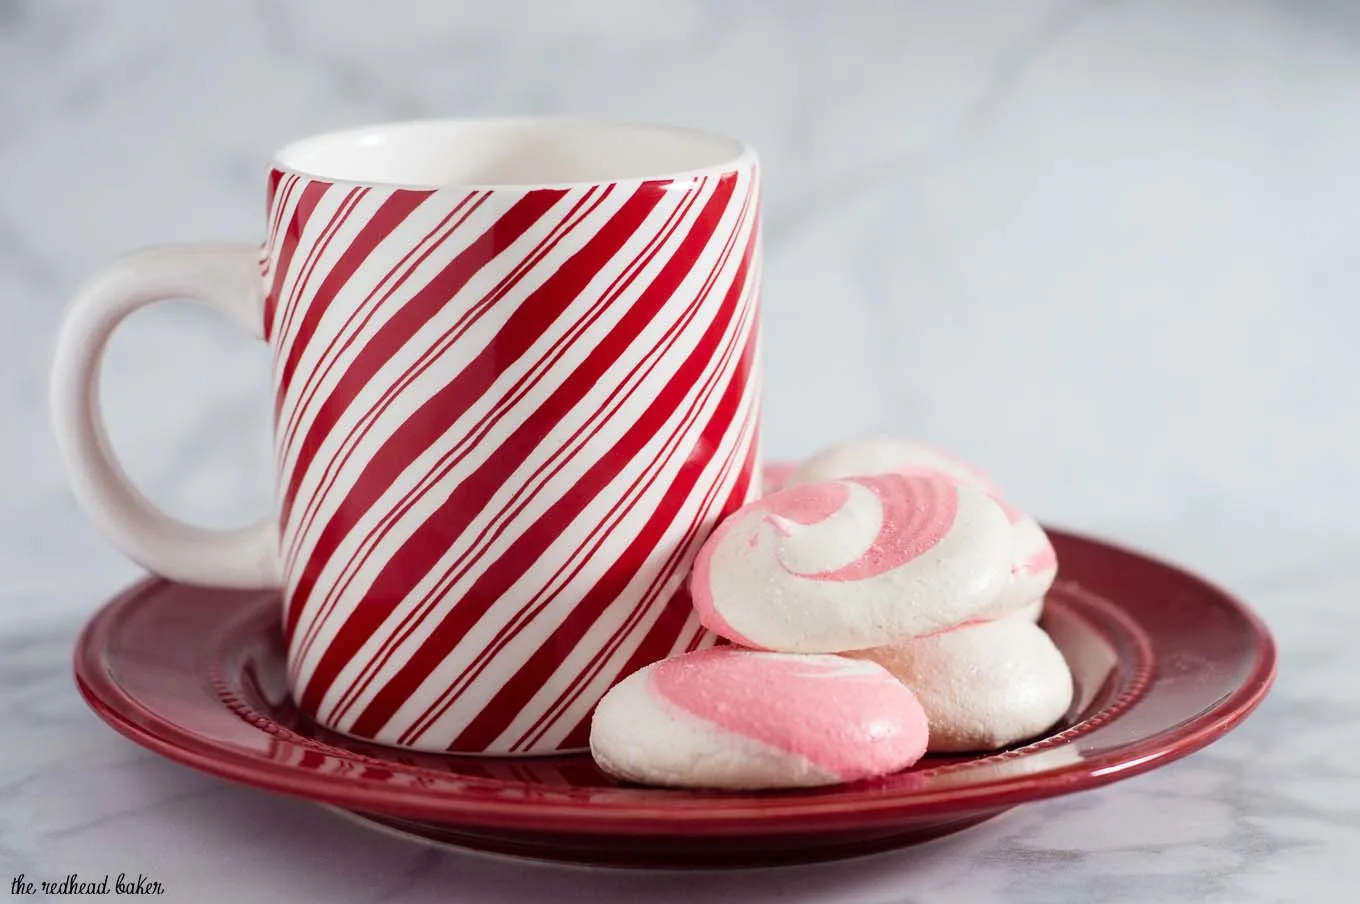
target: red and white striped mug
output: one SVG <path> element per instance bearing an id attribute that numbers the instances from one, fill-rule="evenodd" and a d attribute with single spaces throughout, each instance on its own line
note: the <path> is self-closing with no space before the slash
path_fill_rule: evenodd
<path id="1" fill-rule="evenodd" d="M 281 588 L 290 687 L 301 710 L 331 730 L 398 747 L 498 754 L 541 754 L 582 748 L 592 707 L 615 681 L 648 662 L 713 643 L 692 610 L 682 584 L 697 547 L 718 520 L 757 495 L 759 202 L 756 156 L 737 141 L 691 130 L 546 118 L 393 123 L 307 138 L 278 151 L 268 181 L 266 243 L 144 250 L 115 262 L 76 294 L 61 331 L 54 369 L 53 402 L 57 433 L 76 495 L 90 517 L 123 553 L 163 577 L 205 585 Z M 278 519 L 231 532 L 196 528 L 158 511 L 132 486 L 110 453 L 97 406 L 97 367 L 110 331 L 136 307 L 167 297 L 196 297 L 268 341 L 273 353 Z"/>

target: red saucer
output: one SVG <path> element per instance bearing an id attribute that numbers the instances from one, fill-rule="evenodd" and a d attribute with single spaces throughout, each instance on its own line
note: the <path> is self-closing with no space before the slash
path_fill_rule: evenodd
<path id="1" fill-rule="evenodd" d="M 928 758 L 906 773 L 830 789 L 751 793 L 699 793 L 625 786 L 599 773 L 587 755 L 510 759 L 405 753 L 338 737 L 300 717 L 287 696 L 277 596 L 273 593 L 213 590 L 150 580 L 127 590 L 95 615 L 79 637 L 74 666 L 81 691 L 96 713 L 131 740 L 180 763 L 232 780 L 356 811 L 375 824 L 426 840 L 510 855 L 626 866 L 715 866 L 807 861 L 857 855 L 918 842 L 974 825 L 1017 804 L 1103 785 L 1177 759 L 1219 738 L 1246 717 L 1265 696 L 1273 679 L 1276 653 L 1267 629 L 1241 602 L 1187 572 L 1094 540 L 1051 530 L 1062 574 L 1050 594 L 1043 623 L 1071 665 L 1078 691 L 1068 718 L 1046 737 L 1022 747 L 985 757 Z"/>

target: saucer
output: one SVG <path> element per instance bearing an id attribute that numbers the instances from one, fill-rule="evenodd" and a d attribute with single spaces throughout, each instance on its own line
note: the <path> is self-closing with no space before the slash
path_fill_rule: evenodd
<path id="1" fill-rule="evenodd" d="M 200 588 L 151 578 L 127 590 L 97 612 L 79 636 L 74 665 L 80 690 L 93 710 L 127 738 L 172 760 L 230 780 L 344 809 L 373 827 L 433 843 L 520 857 L 633 867 L 733 866 L 812 861 L 854 856 L 911 844 L 967 828 L 1022 803 L 1096 787 L 1155 768 L 1204 747 L 1234 727 L 1260 703 L 1274 678 L 1275 649 L 1267 629 L 1248 609 L 1221 590 L 1184 571 L 1104 542 L 1051 530 L 1061 567 L 1042 622 L 1071 665 L 1077 691 L 1067 716 L 1049 734 L 1028 744 L 991 755 L 928 757 L 906 773 L 830 788 L 750 793 L 681 791 L 625 785 L 603 775 L 585 754 L 538 758 L 449 756 L 389 749 L 334 734 L 302 717 L 288 697 L 277 593 Z"/>

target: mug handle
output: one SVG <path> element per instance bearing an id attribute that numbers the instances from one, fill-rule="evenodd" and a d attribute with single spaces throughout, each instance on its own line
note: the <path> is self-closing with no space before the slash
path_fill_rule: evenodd
<path id="1" fill-rule="evenodd" d="M 187 298 L 202 302 L 233 319 L 251 335 L 263 339 L 264 296 L 258 246 L 242 244 L 200 244 L 143 250 L 117 259 L 78 290 L 69 305 L 57 339 L 50 398 L 58 444 L 75 497 L 87 515 L 114 546 L 137 563 L 163 577 L 188 583 L 241 589 L 277 588 L 280 584 L 277 522 L 272 518 L 238 529 L 208 529 L 190 525 L 163 512 L 134 486 L 112 452 L 98 401 L 99 371 L 106 344 L 115 327 L 127 316 L 144 305 L 171 298 Z"/>

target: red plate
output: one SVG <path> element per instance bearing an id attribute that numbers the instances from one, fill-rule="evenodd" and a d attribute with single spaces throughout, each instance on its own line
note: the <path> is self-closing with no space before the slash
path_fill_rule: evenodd
<path id="1" fill-rule="evenodd" d="M 1044 623 L 1072 667 L 1078 691 L 1069 715 L 1051 734 L 1033 743 L 992 756 L 928 758 L 906 773 L 829 789 L 751 793 L 697 793 L 622 785 L 601 774 L 586 755 L 512 759 L 402 753 L 333 735 L 297 714 L 286 693 L 278 598 L 273 593 L 212 590 L 152 580 L 129 589 L 96 614 L 79 637 L 74 668 L 81 691 L 96 713 L 131 740 L 176 761 L 228 779 L 357 811 L 374 824 L 433 841 L 513 855 L 629 866 L 718 866 L 831 859 L 902 846 L 959 830 L 1025 802 L 1103 785 L 1177 759 L 1217 739 L 1247 716 L 1268 692 L 1275 670 L 1274 644 L 1262 623 L 1230 595 L 1183 571 L 1094 540 L 1052 531 L 1063 575 L 1049 595 Z"/>

